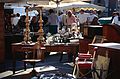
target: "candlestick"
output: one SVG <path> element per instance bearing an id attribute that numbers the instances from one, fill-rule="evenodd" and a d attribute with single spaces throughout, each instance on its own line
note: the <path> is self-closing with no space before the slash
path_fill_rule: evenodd
<path id="1" fill-rule="evenodd" d="M 39 12 L 40 10 L 39 14 L 40 13 L 39 23 L 39 27 L 40 29 L 38 31 L 39 37 L 37 38 L 37 42 L 40 44 L 44 42 L 44 36 L 43 38 L 44 33 L 42 27 L 43 24 L 41 23 L 43 22 L 42 19 L 42 7 L 39 7 Z"/>
<path id="2" fill-rule="evenodd" d="M 30 7 L 26 6 L 25 5 L 26 9 L 26 19 L 25 20 L 26 24 L 26 28 L 24 32 L 24 39 L 23 43 L 27 43 L 28 44 L 32 42 L 31 39 L 30 35 L 29 22 L 28 10 L 29 12 L 28 8 Z"/>

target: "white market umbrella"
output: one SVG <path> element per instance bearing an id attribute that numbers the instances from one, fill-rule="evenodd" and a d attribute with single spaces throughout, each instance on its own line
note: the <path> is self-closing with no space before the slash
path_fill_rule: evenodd
<path id="1" fill-rule="evenodd" d="M 96 5 L 94 4 L 84 2 L 80 1 L 76 2 L 73 2 L 71 7 L 72 7 L 76 8 L 74 7 L 82 8 L 95 8 L 99 10 L 104 10 L 105 8 L 106 7 Z"/>
<path id="2" fill-rule="evenodd" d="M 56 0 L 27 0 L 27 3 L 33 4 L 37 4 L 40 8 L 40 6 L 44 8 L 45 9 L 55 8 L 62 7 L 66 7 L 71 5 L 71 2 L 75 2 L 80 0 L 58 0 L 60 1 L 58 5 L 55 1 L 58 1 Z"/>
<path id="3" fill-rule="evenodd" d="M 77 2 L 65 3 L 60 3 L 58 7 L 63 10 L 65 9 L 76 8 L 94 8 L 98 10 L 103 10 L 101 11 L 105 10 L 105 7 L 96 5 L 94 4 L 92 4 L 80 1 L 75 1 Z M 52 6 L 53 6 L 53 5 L 52 4 Z M 55 5 L 54 4 L 54 6 L 55 6 Z"/>
<path id="4" fill-rule="evenodd" d="M 27 3 L 31 4 L 44 5 L 49 5 L 49 2 L 51 1 L 47 0 L 27 0 Z"/>
<path id="5" fill-rule="evenodd" d="M 102 10 L 102 12 L 105 8 L 106 7 L 96 5 L 94 4 L 84 2 L 80 1 L 76 0 L 78 1 L 72 1 L 70 2 L 66 0 L 67 1 L 64 0 L 63 1 L 59 3 L 58 8 L 59 9 L 61 10 L 75 8 L 94 8 L 98 10 Z M 49 4 L 47 5 L 40 4 L 37 6 L 42 6 L 44 9 L 57 8 L 57 4 L 55 2 L 49 1 Z"/>
<path id="6" fill-rule="evenodd" d="M 0 0 L 0 2 L 9 3 L 16 3 L 21 2 L 25 2 L 27 0 Z"/>

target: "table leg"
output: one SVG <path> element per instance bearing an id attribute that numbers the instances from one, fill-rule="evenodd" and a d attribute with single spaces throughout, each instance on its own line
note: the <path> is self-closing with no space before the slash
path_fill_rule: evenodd
<path id="1" fill-rule="evenodd" d="M 74 51 L 73 56 L 73 62 L 75 65 L 75 61 L 76 55 Z"/>
<path id="2" fill-rule="evenodd" d="M 14 51 L 13 53 L 13 74 L 15 74 L 16 64 L 16 59 Z"/>

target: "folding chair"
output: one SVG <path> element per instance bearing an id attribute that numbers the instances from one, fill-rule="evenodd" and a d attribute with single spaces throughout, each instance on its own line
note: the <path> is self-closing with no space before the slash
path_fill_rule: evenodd
<path id="1" fill-rule="evenodd" d="M 93 65 L 96 51 L 98 49 L 94 48 L 94 50 L 93 54 L 90 54 L 89 51 L 86 53 L 78 53 L 78 57 L 76 57 L 75 64 L 73 72 L 73 76 L 75 77 L 79 77 L 81 74 L 81 77 L 84 77 L 89 73 L 91 73 L 91 71 L 96 73 L 98 76 L 99 78 L 99 76 L 95 69 Z M 100 36 L 96 35 L 95 37 L 94 35 L 94 38 L 92 42 L 92 44 L 95 43 L 102 43 L 104 40 L 104 36 Z M 86 70 L 89 69 L 91 70 L 89 72 L 85 74 L 84 74 L 79 70 Z M 91 59 L 92 59 L 92 60 L 91 61 Z M 91 69 L 91 67 L 92 67 L 92 68 Z"/>

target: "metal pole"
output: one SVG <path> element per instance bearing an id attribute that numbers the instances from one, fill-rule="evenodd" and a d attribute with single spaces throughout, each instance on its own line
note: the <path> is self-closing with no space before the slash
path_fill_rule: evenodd
<path id="1" fill-rule="evenodd" d="M 57 4 L 57 15 L 59 10 L 59 5 L 62 0 L 51 0 Z"/>
<path id="2" fill-rule="evenodd" d="M 58 16 L 59 6 L 58 8 L 59 3 L 55 3 L 57 4 L 57 14 Z"/>

